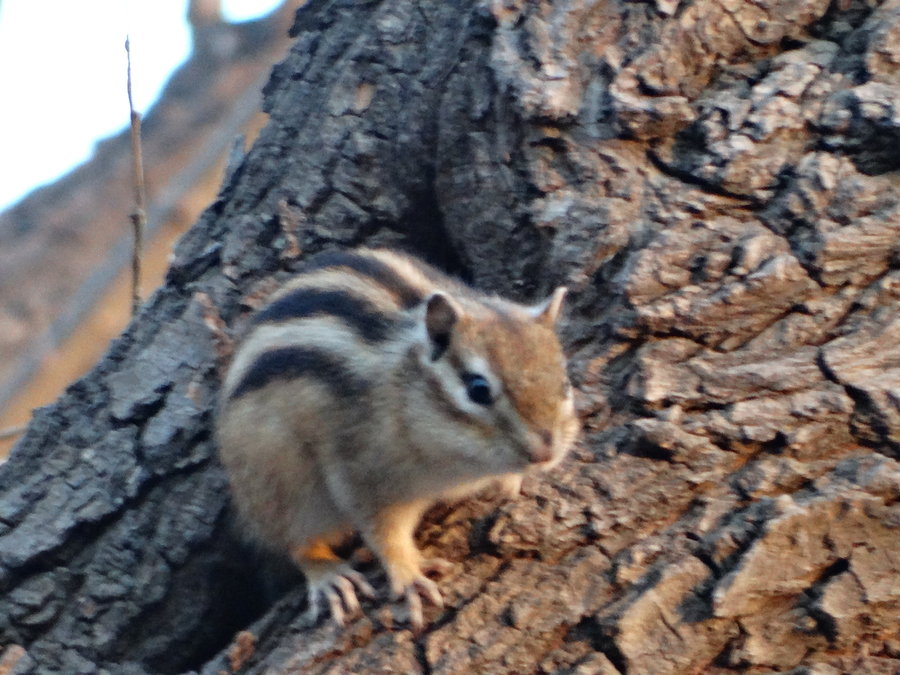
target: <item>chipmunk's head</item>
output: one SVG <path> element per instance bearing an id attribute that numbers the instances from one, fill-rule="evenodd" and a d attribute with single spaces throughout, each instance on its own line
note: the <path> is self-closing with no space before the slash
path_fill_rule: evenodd
<path id="1" fill-rule="evenodd" d="M 572 389 L 566 371 L 566 360 L 554 330 L 567 289 L 560 287 L 543 303 L 529 307 L 494 298 L 474 302 L 465 296 L 457 297 L 438 291 L 428 298 L 423 309 L 422 349 L 419 358 L 428 411 L 423 420 L 441 451 L 457 458 L 462 454 L 471 461 L 471 471 L 484 474 L 520 471 L 532 466 L 547 468 L 559 462 L 574 441 L 578 428 L 574 410 Z"/>

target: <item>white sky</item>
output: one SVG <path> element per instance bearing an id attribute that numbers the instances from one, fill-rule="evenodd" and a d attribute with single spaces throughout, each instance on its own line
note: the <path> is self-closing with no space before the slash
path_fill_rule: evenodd
<path id="1" fill-rule="evenodd" d="M 133 93 L 137 110 L 146 114 L 171 72 L 186 58 L 190 45 L 186 18 L 187 0 L 58 0 L 52 3 L 39 0 L 0 0 L 0 211 L 13 204 L 35 187 L 51 182 L 91 156 L 95 142 L 122 129 L 128 123 L 125 36 L 130 33 L 131 41 Z M 263 15 L 281 4 L 281 0 L 223 0 L 223 11 L 229 21 L 240 21 Z"/>

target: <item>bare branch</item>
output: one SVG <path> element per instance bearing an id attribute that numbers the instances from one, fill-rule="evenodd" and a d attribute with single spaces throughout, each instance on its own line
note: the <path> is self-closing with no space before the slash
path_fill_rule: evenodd
<path id="1" fill-rule="evenodd" d="M 144 231 L 146 226 L 146 212 L 145 203 L 146 199 L 141 140 L 141 115 L 135 110 L 133 102 L 130 41 L 130 37 L 126 37 L 125 47 L 127 55 L 127 91 L 130 111 L 132 158 L 132 165 L 134 184 L 135 207 L 130 217 L 132 224 L 134 236 L 134 241 L 132 259 L 132 315 L 136 314 L 141 302 L 140 292 L 141 264 Z"/>
<path id="2" fill-rule="evenodd" d="M 0 441 L 8 440 L 16 437 L 22 434 L 26 429 L 28 425 L 17 425 L 19 426 L 14 426 L 3 429 L 0 429 Z"/>

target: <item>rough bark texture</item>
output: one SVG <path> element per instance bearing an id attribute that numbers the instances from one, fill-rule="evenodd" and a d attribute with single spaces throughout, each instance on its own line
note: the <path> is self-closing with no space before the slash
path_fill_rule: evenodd
<path id="1" fill-rule="evenodd" d="M 897 268 L 900 227 L 900 4 L 798 0 L 669 2 L 314 2 L 297 14 L 295 47 L 265 88 L 270 124 L 212 206 L 178 246 L 167 281 L 93 372 L 38 415 L 0 476 L 0 636 L 18 670 L 225 671 L 505 673 L 896 672 L 900 667 L 900 273 Z M 458 563 L 441 583 L 448 605 L 416 639 L 379 602 L 346 630 L 304 624 L 302 586 L 266 606 L 256 559 L 229 532 L 225 483 L 210 437 L 210 415 L 233 328 L 273 280 L 285 277 L 303 254 L 363 243 L 410 247 L 478 285 L 520 298 L 538 297 L 559 282 L 573 288 L 564 332 L 586 432 L 575 454 L 551 476 L 526 483 L 523 498 L 503 505 L 476 500 L 432 511 L 420 531 L 420 544 Z"/>

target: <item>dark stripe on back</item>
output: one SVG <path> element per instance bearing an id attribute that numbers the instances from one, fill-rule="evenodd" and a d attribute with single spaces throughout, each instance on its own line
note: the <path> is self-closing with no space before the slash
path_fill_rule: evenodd
<path id="1" fill-rule="evenodd" d="M 384 341 L 396 325 L 396 321 L 380 312 L 367 301 L 346 291 L 332 290 L 322 290 L 314 288 L 302 288 L 293 291 L 278 299 L 257 313 L 253 320 L 255 324 L 285 321 L 319 315 L 327 315 L 337 317 L 346 323 L 368 342 Z"/>
<path id="2" fill-rule="evenodd" d="M 408 309 L 422 302 L 424 298 L 422 294 L 405 280 L 389 265 L 373 257 L 341 251 L 335 251 L 319 254 L 303 265 L 302 272 L 309 272 L 336 267 L 343 267 L 351 270 L 362 276 L 370 278 L 395 296 L 402 307 Z"/>
<path id="3" fill-rule="evenodd" d="M 231 401 L 245 394 L 259 389 L 276 380 L 289 380 L 305 377 L 319 380 L 332 390 L 338 398 L 358 398 L 368 390 L 368 383 L 361 377 L 348 370 L 337 357 L 320 350 L 298 347 L 284 347 L 263 352 L 244 374 L 241 380 L 230 396 Z"/>

